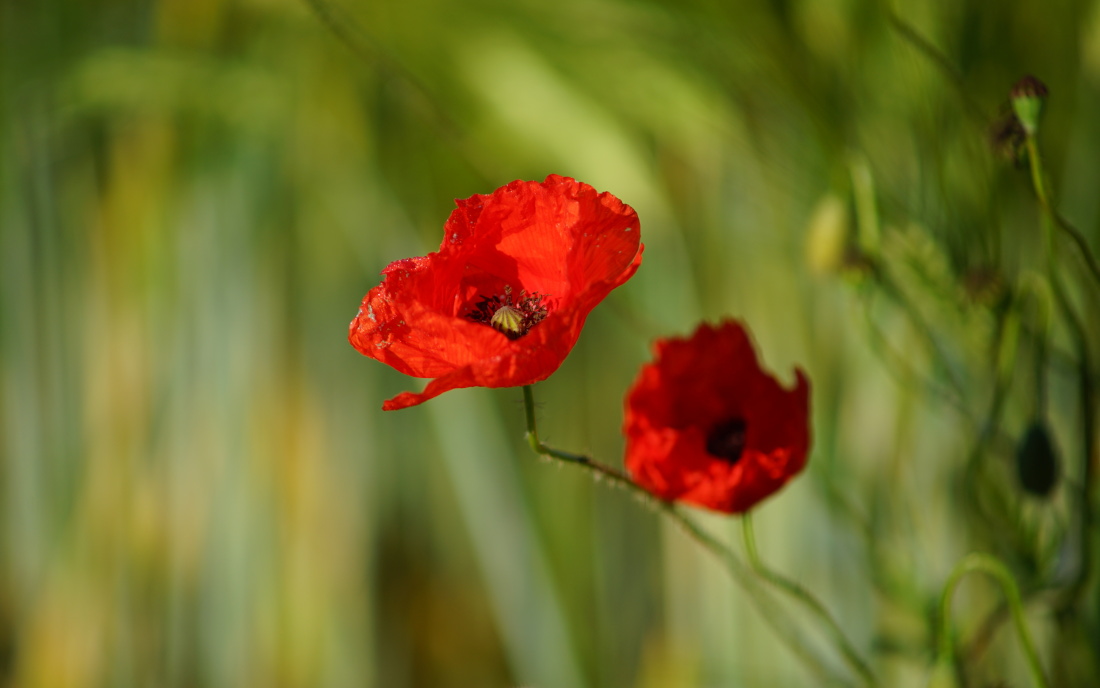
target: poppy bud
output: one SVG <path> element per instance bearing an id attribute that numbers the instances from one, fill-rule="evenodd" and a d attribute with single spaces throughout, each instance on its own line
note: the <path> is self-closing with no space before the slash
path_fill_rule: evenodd
<path id="1" fill-rule="evenodd" d="M 1047 87 L 1038 79 L 1029 75 L 1017 82 L 1013 87 L 1010 95 L 1012 106 L 1017 118 L 1028 136 L 1033 136 L 1038 128 L 1038 124 L 1043 104 L 1048 93 Z"/>
<path id="2" fill-rule="evenodd" d="M 1048 430 L 1043 422 L 1036 420 L 1029 427 L 1018 447 L 1016 455 L 1017 472 L 1021 485 L 1026 492 L 1038 497 L 1048 497 L 1058 482 L 1059 470 L 1059 461 Z"/>

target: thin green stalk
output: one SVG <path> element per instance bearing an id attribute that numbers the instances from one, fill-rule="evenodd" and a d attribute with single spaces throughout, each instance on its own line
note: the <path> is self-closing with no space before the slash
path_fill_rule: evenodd
<path id="1" fill-rule="evenodd" d="M 1049 197 L 1045 182 L 1045 176 L 1042 167 L 1041 159 L 1039 155 L 1037 142 L 1034 135 L 1030 135 L 1026 137 L 1026 147 L 1029 163 L 1029 168 L 1032 184 L 1037 197 L 1044 211 L 1049 213 L 1051 209 Z"/>
<path id="2" fill-rule="evenodd" d="M 1076 246 L 1094 280 L 1100 286 L 1100 265 L 1088 245 L 1083 235 L 1062 215 L 1055 208 L 1049 208 L 1051 215 L 1056 224 L 1073 242 Z"/>
<path id="3" fill-rule="evenodd" d="M 971 553 L 962 559 L 952 571 L 944 587 L 940 602 L 940 613 L 939 656 L 940 660 L 952 659 L 954 655 L 950 632 L 951 602 L 956 586 L 964 575 L 976 571 L 984 572 L 996 579 L 1003 591 L 1035 684 L 1041 688 L 1049 688 L 1038 654 L 1025 621 L 1022 601 L 1015 580 L 1004 564 L 991 555 L 980 553 Z"/>
<path id="4" fill-rule="evenodd" d="M 1038 147 L 1037 139 L 1033 134 L 1026 137 L 1026 147 L 1032 184 L 1043 211 L 1049 218 L 1051 222 L 1068 236 L 1072 240 L 1083 259 L 1093 279 L 1100 285 L 1100 265 L 1088 246 L 1087 242 L 1078 230 L 1053 207 L 1050 196 L 1050 192 L 1046 184 L 1046 177 Z"/>
<path id="5" fill-rule="evenodd" d="M 830 686 L 850 685 L 832 674 L 826 662 L 812 649 L 809 641 L 786 613 L 780 609 L 731 550 L 678 511 L 669 502 L 657 501 L 658 508 L 691 537 L 720 561 L 730 575 L 748 595 L 748 599 L 756 606 L 759 613 L 791 651 L 800 658 L 809 670 L 821 681 Z"/>
<path id="6" fill-rule="evenodd" d="M 835 643 L 852 669 L 860 675 L 866 685 L 876 685 L 873 672 L 845 636 L 841 627 L 821 602 L 811 593 L 796 582 L 767 567 L 759 555 L 756 545 L 751 512 L 742 515 L 743 536 L 746 552 L 750 565 L 757 574 L 779 589 L 802 603 L 826 625 Z"/>
<path id="7" fill-rule="evenodd" d="M 403 62 L 385 50 L 380 42 L 339 3 L 328 0 L 303 0 L 304 4 L 331 33 L 358 59 L 370 67 L 406 86 L 414 98 L 414 103 L 442 136 L 445 141 L 463 155 L 468 163 L 486 180 L 495 178 L 483 156 L 475 147 L 470 145 L 461 126 L 425 81 Z"/>
<path id="8" fill-rule="evenodd" d="M 881 5 L 892 28 L 904 39 L 936 65 L 955 87 L 971 115 L 979 122 L 988 123 L 988 119 L 977 102 L 971 95 L 961 75 L 948 58 L 891 8 L 886 0 L 882 0 Z M 1037 165 L 1039 159 L 1034 135 L 1027 137 L 1026 146 L 1031 165 L 1032 181 L 1040 201 L 1058 228 L 1062 230 L 1072 241 L 1081 255 L 1093 279 L 1100 285 L 1100 265 L 1084 237 L 1068 220 L 1053 208 L 1050 202 L 1049 194 Z"/>
<path id="9" fill-rule="evenodd" d="M 386 74 L 396 76 L 418 93 L 429 107 L 433 115 L 448 133 L 453 133 L 456 127 L 450 115 L 437 102 L 432 96 L 430 90 L 409 68 L 381 49 L 379 42 L 348 14 L 346 10 L 338 4 L 325 0 L 302 0 L 312 12 L 338 40 L 342 43 L 359 59 L 365 64 L 379 69 Z"/>
<path id="10" fill-rule="evenodd" d="M 1032 183 L 1043 212 L 1042 226 L 1046 251 L 1047 269 L 1055 301 L 1063 313 L 1076 345 L 1078 360 L 1078 393 L 1081 410 L 1081 443 L 1082 465 L 1081 491 L 1078 501 L 1080 567 L 1073 581 L 1067 588 L 1059 609 L 1064 611 L 1074 605 L 1086 588 L 1092 572 L 1092 523 L 1094 511 L 1092 500 L 1092 491 L 1096 476 L 1096 458 L 1094 449 L 1096 445 L 1095 400 L 1092 384 L 1092 366 L 1086 329 L 1074 308 L 1057 269 L 1056 248 L 1053 237 L 1052 226 L 1065 227 L 1051 205 L 1045 181 L 1046 177 L 1035 136 L 1030 134 L 1026 140 Z M 1100 272 L 1094 272 L 1099 278 Z"/>
<path id="11" fill-rule="evenodd" d="M 536 454 L 587 469 L 616 485 L 628 489 L 647 506 L 670 520 L 703 548 L 715 556 L 738 585 L 742 587 L 765 620 L 793 653 L 800 658 L 811 672 L 827 685 L 850 685 L 833 675 L 826 662 L 819 656 L 801 631 L 776 604 L 741 560 L 726 546 L 677 509 L 673 503 L 657 498 L 623 472 L 594 460 L 587 456 L 551 448 L 539 440 L 533 392 L 530 386 L 523 386 L 526 427 L 526 440 Z"/>
<path id="12" fill-rule="evenodd" d="M 1081 409 L 1081 423 L 1080 432 L 1082 467 L 1080 493 L 1078 497 L 1078 515 L 1080 567 L 1074 580 L 1069 586 L 1059 609 L 1065 610 L 1073 606 L 1083 593 L 1091 577 L 1092 563 L 1092 525 L 1094 510 L 1092 499 L 1093 484 L 1096 479 L 1096 459 L 1094 452 L 1097 428 L 1095 422 L 1096 411 L 1094 394 L 1091 383 L 1091 361 L 1085 329 L 1073 308 L 1057 274 L 1052 267 L 1051 280 L 1056 301 L 1064 313 L 1077 345 L 1078 363 L 1078 399 Z"/>
<path id="13" fill-rule="evenodd" d="M 614 468 L 597 462 L 586 456 L 551 448 L 539 440 L 535 416 L 535 405 L 531 386 L 523 386 L 527 432 L 526 438 L 533 451 L 537 454 L 558 460 L 563 462 L 582 466 L 607 479 L 614 484 L 629 489 L 638 497 L 647 503 L 656 499 L 650 493 L 636 483 L 624 473 Z"/>
<path id="14" fill-rule="evenodd" d="M 882 0 L 880 4 L 890 25 L 903 39 L 937 66 L 953 85 L 972 118 L 977 122 L 984 124 L 988 124 L 988 119 L 983 110 L 971 93 L 966 84 L 961 74 L 948 58 L 915 28 L 893 10 L 887 0 Z"/>

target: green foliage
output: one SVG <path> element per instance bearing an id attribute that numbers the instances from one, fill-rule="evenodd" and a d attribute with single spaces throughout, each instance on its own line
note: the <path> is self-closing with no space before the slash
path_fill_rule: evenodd
<path id="1" fill-rule="evenodd" d="M 1073 686 L 1096 679 L 1094 578 L 1073 579 L 1082 520 L 1076 495 L 1088 483 L 1081 447 L 1090 407 L 1080 400 L 1081 359 L 1100 362 L 1095 316 L 1073 329 L 1051 295 L 1050 333 L 1026 303 L 1025 275 L 1049 275 L 1031 178 L 988 145 L 994 120 L 1008 111 L 1011 84 L 1033 72 L 1049 86 L 1040 136 L 1055 205 L 1095 252 L 1100 243 L 1100 161 L 1100 12 L 1095 3 L 896 4 L 828 0 L 707 2 L 529 1 L 65 0 L 0 4 L 0 686 L 501 686 L 505 687 L 807 685 L 808 678 L 710 558 L 620 492 L 529 458 L 518 390 L 458 390 L 419 408 L 382 415 L 380 403 L 411 383 L 348 347 L 345 326 L 388 261 L 434 250 L 453 199 L 557 172 L 612 192 L 639 211 L 646 250 L 640 273 L 592 314 L 579 344 L 559 372 L 538 387 L 544 439 L 619 464 L 622 397 L 654 336 L 689 332 L 698 320 L 730 314 L 748 320 L 770 365 L 784 376 L 797 363 L 814 379 L 815 447 L 808 473 L 757 514 L 761 554 L 824 600 L 858 648 L 872 652 L 882 685 L 926 685 L 931 665 L 930 609 L 955 561 L 970 549 L 995 550 L 1015 567 L 1045 663 Z M 937 680 L 1028 685 L 995 594 L 977 587 L 956 602 L 962 674 L 939 666 Z M 1050 500 L 1027 501 L 1013 481 L 1014 446 L 1030 425 L 1041 387 L 1064 473 Z M 1066 301 L 1086 315 L 1100 302 L 1078 248 L 1055 234 Z M 705 518 L 711 532 L 733 531 L 727 520 Z"/>

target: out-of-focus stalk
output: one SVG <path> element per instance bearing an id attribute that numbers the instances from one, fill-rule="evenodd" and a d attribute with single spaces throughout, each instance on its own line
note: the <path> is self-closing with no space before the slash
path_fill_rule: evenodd
<path id="1" fill-rule="evenodd" d="M 797 600 L 809 609 L 828 629 L 833 641 L 848 664 L 862 679 L 867 686 L 877 685 L 874 674 L 844 634 L 840 626 L 821 601 L 798 583 L 767 567 L 759 555 L 756 546 L 751 511 L 742 516 L 743 534 L 746 552 L 750 564 L 755 572 L 775 587 Z"/>
<path id="2" fill-rule="evenodd" d="M 837 677 L 815 650 L 794 622 L 776 603 L 745 564 L 726 546 L 677 509 L 673 503 L 658 499 L 621 471 L 596 461 L 587 456 L 554 449 L 542 443 L 538 436 L 534 397 L 530 386 L 523 386 L 527 441 L 536 454 L 585 468 L 616 485 L 626 488 L 649 507 L 667 518 L 718 559 L 734 581 L 744 590 L 761 615 L 786 645 L 825 686 L 850 686 L 850 682 Z"/>
<path id="3" fill-rule="evenodd" d="M 940 602 L 940 624 L 938 658 L 938 664 L 945 664 L 952 661 L 954 653 L 950 630 L 951 602 L 956 586 L 965 574 L 975 571 L 985 572 L 994 578 L 1000 585 L 1004 594 L 1032 675 L 1036 685 L 1042 688 L 1049 688 L 1039 657 L 1024 618 L 1022 601 L 1015 580 L 1004 564 L 991 555 L 980 553 L 972 553 L 963 558 L 952 571 L 944 587 Z"/>

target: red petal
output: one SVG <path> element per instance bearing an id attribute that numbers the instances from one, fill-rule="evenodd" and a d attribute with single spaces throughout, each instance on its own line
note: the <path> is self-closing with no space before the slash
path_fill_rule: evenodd
<path id="1" fill-rule="evenodd" d="M 589 304 L 586 300 L 578 300 L 565 309 L 554 312 L 522 338 L 509 342 L 510 347 L 499 355 L 474 361 L 436 378 L 420 393 L 405 392 L 383 403 L 383 410 L 395 410 L 417 405 L 453 389 L 477 386 L 495 388 L 523 386 L 544 380 L 557 370 L 578 339 L 586 318 L 594 303 Z M 641 263 L 640 251 L 635 261 L 622 277 L 622 281 L 628 279 Z M 489 329 L 478 325 L 482 329 Z"/>
<path id="2" fill-rule="evenodd" d="M 495 285 L 477 284 L 484 291 L 499 291 L 504 284 L 546 294 L 558 300 L 567 300 L 604 282 L 622 283 L 620 276 L 634 261 L 640 249 L 638 217 L 634 211 L 609 193 L 598 193 L 591 186 L 551 174 L 544 182 L 514 182 L 489 195 L 478 195 L 458 203 L 459 207 L 447 221 L 441 253 L 462 254 L 465 264 L 465 281 L 477 281 L 488 274 L 499 283 Z"/>
<path id="3" fill-rule="evenodd" d="M 795 388 L 786 390 L 760 366 L 747 334 L 738 323 L 728 321 L 716 327 L 703 324 L 689 339 L 676 338 L 658 341 L 655 347 L 656 360 L 643 368 L 627 396 L 624 430 L 627 436 L 626 466 L 637 482 L 663 499 L 684 501 L 727 513 L 742 513 L 783 486 L 804 467 L 810 443 L 809 416 L 809 382 L 799 369 Z M 739 417 L 746 425 L 746 446 L 736 463 L 708 454 L 705 439 L 717 422 Z"/>
<path id="4" fill-rule="evenodd" d="M 587 314 L 615 288 L 635 274 L 642 257 L 638 220 L 633 210 L 614 197 L 571 179 L 550 175 L 544 183 L 516 181 L 488 195 L 477 195 L 459 202 L 447 222 L 440 250 L 425 257 L 396 261 L 385 269 L 386 280 L 369 292 L 349 330 L 349 340 L 361 352 L 412 376 L 437 378 L 421 393 L 405 393 L 386 402 L 385 409 L 401 408 L 417 404 L 450 389 L 471 386 L 503 387 L 529 384 L 546 378 L 558 368 L 577 340 Z M 507 289 L 541 293 L 550 314 L 523 337 L 513 341 L 485 325 L 466 318 L 480 298 L 502 294 Z"/>
<path id="5" fill-rule="evenodd" d="M 384 272 L 386 280 L 368 293 L 349 329 L 349 341 L 362 353 L 390 365 L 402 373 L 417 377 L 437 377 L 476 360 L 497 355 L 507 348 L 508 339 L 495 330 L 463 318 L 457 318 L 430 306 L 440 300 L 438 283 L 442 269 L 438 269 L 437 253 L 427 257 L 394 262 Z"/>

